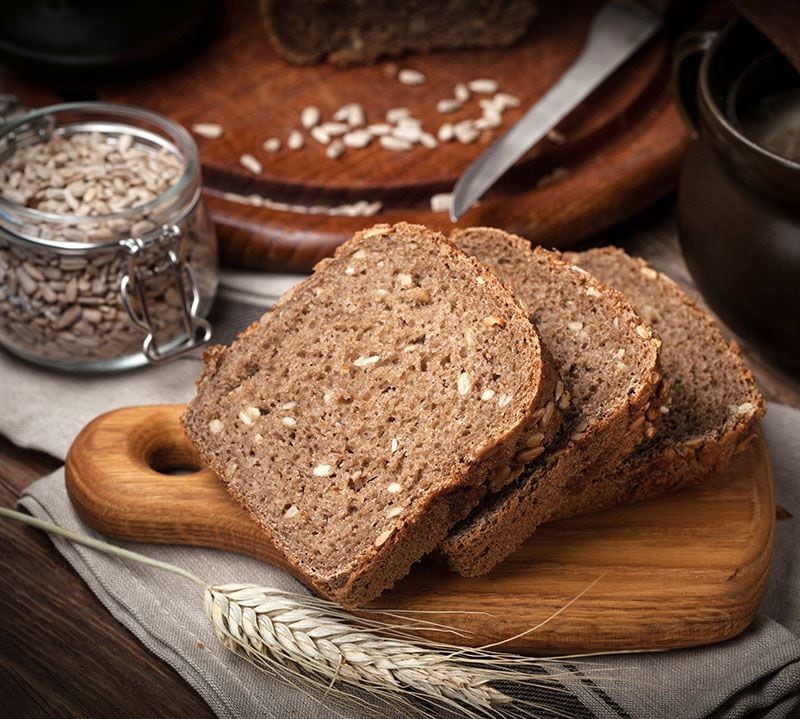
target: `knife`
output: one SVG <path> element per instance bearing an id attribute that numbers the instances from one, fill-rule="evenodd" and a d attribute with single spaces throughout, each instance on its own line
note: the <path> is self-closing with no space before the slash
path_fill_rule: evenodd
<path id="1" fill-rule="evenodd" d="M 450 216 L 454 223 L 522 156 L 536 144 L 646 42 L 662 25 L 662 14 L 642 3 L 629 0 L 613 0 L 600 9 L 592 21 L 586 43 L 581 53 L 555 85 L 504 135 L 495 142 L 472 163 L 459 178 L 454 188 Z"/>

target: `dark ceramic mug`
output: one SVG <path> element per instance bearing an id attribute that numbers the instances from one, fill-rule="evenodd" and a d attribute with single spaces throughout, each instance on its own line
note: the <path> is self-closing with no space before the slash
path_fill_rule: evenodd
<path id="1" fill-rule="evenodd" d="M 780 365 L 800 374 L 800 76 L 756 29 L 739 19 L 721 32 L 687 34 L 677 48 L 674 78 L 679 101 L 696 138 L 690 147 L 680 178 L 677 219 L 680 241 L 690 272 L 707 302 L 732 329 Z M 794 138 L 788 130 L 793 112 L 798 131 Z"/>

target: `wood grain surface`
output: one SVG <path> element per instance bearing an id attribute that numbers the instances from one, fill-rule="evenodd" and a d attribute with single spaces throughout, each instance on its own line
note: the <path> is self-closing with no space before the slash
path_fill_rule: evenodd
<path id="1" fill-rule="evenodd" d="M 0 716 L 42 719 L 53 717 L 192 717 L 196 719 L 213 719 L 213 714 L 201 698 L 168 666 L 147 651 L 128 631 L 116 622 L 46 538 L 34 530 L 12 523 L 0 523 L 0 570 L 0 615 L 6 620 L 0 636 Z M 596 239 L 592 243 L 614 243 L 646 259 L 673 278 L 692 294 L 696 294 L 680 253 L 672 222 L 673 202 L 670 198 Z M 0 437 L 0 503 L 12 507 L 26 485 L 60 465 L 59 461 L 15 446 Z M 774 368 L 753 348 L 746 345 L 742 349 L 767 399 L 800 409 L 800 381 Z M 779 509 L 779 522 L 795 522 L 800 520 Z M 49 649 L 45 660 L 40 650 L 43 645 Z M 78 645 L 86 648 L 80 654 L 74 650 Z"/>
<path id="2" fill-rule="evenodd" d="M 447 623 L 467 634 L 451 641 L 475 647 L 509 638 L 540 624 L 599 578 L 597 584 L 567 611 L 538 629 L 507 644 L 506 649 L 531 655 L 675 648 L 726 640 L 744 629 L 754 616 L 771 558 L 775 513 L 771 469 L 763 440 L 758 436 L 725 472 L 686 490 L 632 506 L 557 522 L 542 529 L 486 577 L 458 577 L 431 559 L 415 566 L 409 576 L 369 606 L 396 610 L 439 611 L 455 607 L 467 613 L 447 615 Z M 66 461 L 67 488 L 73 505 L 85 521 L 107 535 L 133 541 L 204 546 L 237 551 L 283 567 L 302 579 L 248 513 L 231 498 L 220 481 L 201 464 L 179 423 L 183 404 L 122 408 L 96 418 L 76 437 Z"/>
<path id="3" fill-rule="evenodd" d="M 523 41 L 506 51 L 480 50 L 441 52 L 398 62 L 424 72 L 427 83 L 409 88 L 386 74 L 387 65 L 342 69 L 328 66 L 302 67 L 287 65 L 269 46 L 252 0 L 230 0 L 221 30 L 210 47 L 190 63 L 163 70 L 157 79 L 98 88 L 93 97 L 151 108 L 189 127 L 196 122 L 218 122 L 226 129 L 222 139 L 198 139 L 209 205 L 218 228 L 223 259 L 230 264 L 286 270 L 307 270 L 366 223 L 405 220 L 443 229 L 450 225 L 445 212 L 431 212 L 430 197 L 451 190 L 459 174 L 561 76 L 582 49 L 590 21 L 604 0 L 574 0 L 565 14 L 557 3 L 546 3 Z M 558 128 L 565 141 L 539 143 L 459 225 L 478 224 L 500 226 L 548 246 L 565 246 L 591 235 L 640 210 L 673 187 L 688 138 L 668 91 L 672 31 L 658 36 L 617 72 Z M 436 101 L 452 96 L 455 83 L 485 77 L 497 80 L 502 90 L 520 98 L 521 107 L 507 111 L 503 128 L 485 131 L 475 144 L 446 143 L 433 150 L 417 146 L 409 152 L 390 152 L 374 142 L 366 149 L 349 151 L 335 161 L 326 156 L 325 147 L 310 139 L 299 152 L 284 148 L 289 130 L 300 127 L 299 114 L 308 105 L 318 106 L 327 120 L 343 104 L 356 101 L 364 106 L 369 122 L 381 122 L 387 109 L 407 106 L 433 133 L 444 122 L 480 117 L 477 94 L 456 114 L 438 114 Z M 293 205 L 334 207 L 362 200 L 383 203 L 383 212 L 371 218 L 309 214 L 251 206 L 226 200 L 225 193 L 250 194 Z M 0 74 L 0 82 L 30 105 L 41 104 L 47 93 L 30 82 Z M 243 169 L 238 160 L 248 152 L 264 163 L 259 177 Z M 282 139 L 284 147 L 274 155 L 261 148 L 270 136 Z M 538 187 L 545 176 L 552 181 Z"/>

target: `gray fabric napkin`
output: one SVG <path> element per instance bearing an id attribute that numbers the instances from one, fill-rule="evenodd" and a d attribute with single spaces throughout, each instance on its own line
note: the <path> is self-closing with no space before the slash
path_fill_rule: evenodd
<path id="1" fill-rule="evenodd" d="M 569 693 L 536 698 L 551 701 L 564 716 L 639 719 L 766 716 L 773 718 L 800 716 L 800 466 L 800 412 L 773 404 L 763 425 L 774 465 L 778 503 L 795 517 L 778 521 L 775 552 L 768 586 L 757 619 L 742 635 L 725 643 L 702 648 L 659 653 L 602 657 L 602 665 L 620 670 L 626 681 L 602 689 L 590 680 L 571 686 Z M 176 669 L 221 717 L 240 717 L 375 716 L 337 705 L 322 710 L 316 699 L 259 672 L 218 644 L 202 613 L 201 592 L 188 581 L 139 564 L 128 563 L 55 538 L 55 544 L 105 606 L 153 652 Z M 115 376 L 83 377 L 48 373 L 0 353 L 0 396 L 3 400 L 0 431 L 20 446 L 36 448 L 63 458 L 74 436 L 84 424 L 98 414 L 120 406 L 188 401 L 200 366 L 198 357 L 188 358 L 163 367 Z M 286 573 L 253 559 L 215 550 L 119 543 L 134 550 L 186 568 L 213 583 L 253 582 L 300 592 L 306 591 Z M 253 320 L 298 278 L 226 272 L 212 321 L 217 329 L 216 341 L 225 342 Z M 67 499 L 62 469 L 30 486 L 19 503 L 34 515 L 93 536 L 99 536 L 78 518 Z"/>

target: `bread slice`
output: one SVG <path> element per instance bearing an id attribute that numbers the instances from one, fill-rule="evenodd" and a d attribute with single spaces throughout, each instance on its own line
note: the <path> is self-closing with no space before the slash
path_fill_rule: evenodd
<path id="1" fill-rule="evenodd" d="M 602 284 L 582 270 L 564 261 L 559 253 L 532 248 L 527 240 L 491 228 L 475 228 L 453 233 L 450 238 L 465 251 L 494 269 L 522 302 L 553 355 L 567 391 L 573 396 L 558 436 L 549 449 L 528 464 L 519 478 L 496 496 L 488 497 L 475 513 L 455 529 L 440 547 L 450 567 L 466 576 L 484 575 L 517 547 L 542 523 L 570 514 L 574 505 L 591 500 L 589 489 L 593 480 L 628 456 L 643 439 L 654 434 L 666 392 L 658 364 L 660 342 L 620 293 Z"/>
<path id="2" fill-rule="evenodd" d="M 735 342 L 725 340 L 712 317 L 685 294 L 671 279 L 657 272 L 641 259 L 631 257 L 618 248 L 601 248 L 567 255 L 568 259 L 626 294 L 641 315 L 663 338 L 662 366 L 671 388 L 671 402 L 658 434 L 640 447 L 635 454 L 595 486 L 591 503 L 584 505 L 583 510 L 604 508 L 654 497 L 698 480 L 724 468 L 754 434 L 756 421 L 765 413 L 764 402 Z"/>
<path id="3" fill-rule="evenodd" d="M 488 491 L 512 479 L 507 466 L 551 439 L 561 418 L 552 401 L 558 377 L 526 315 L 513 296 L 491 272 L 438 235 L 414 224 L 378 225 L 357 234 L 245 332 L 228 348 L 209 351 L 196 395 L 183 416 L 184 428 L 203 458 L 266 531 L 291 570 L 321 594 L 350 607 L 369 601 L 408 572 L 413 562 L 436 547 L 455 523 L 466 516 Z"/>
<path id="4" fill-rule="evenodd" d="M 276 50 L 291 63 L 310 64 L 326 60 L 341 65 L 375 62 L 378 58 L 397 56 L 407 51 L 426 52 L 436 49 L 509 46 L 524 34 L 536 12 L 534 0 L 499 0 L 489 3 L 473 3 L 466 0 L 450 0 L 446 3 L 409 0 L 402 2 L 338 2 L 327 0 L 260 0 L 261 11 L 269 35 Z"/>

